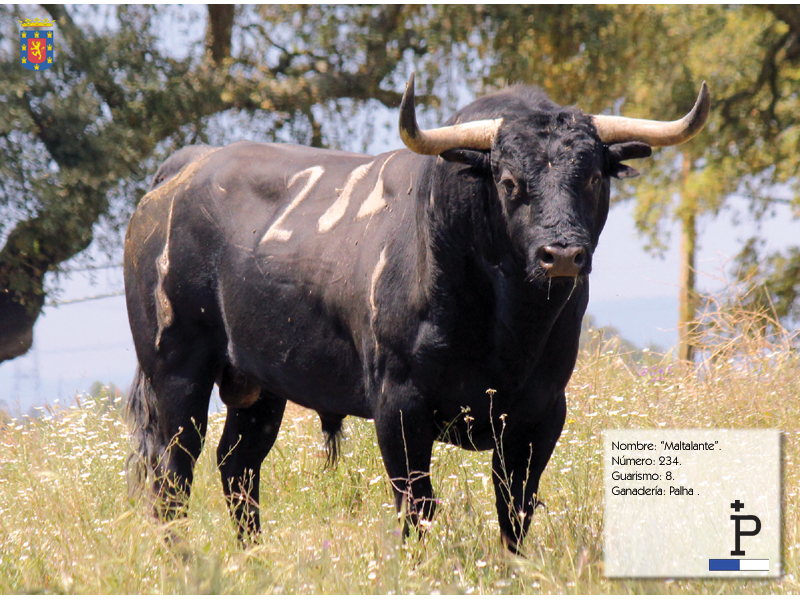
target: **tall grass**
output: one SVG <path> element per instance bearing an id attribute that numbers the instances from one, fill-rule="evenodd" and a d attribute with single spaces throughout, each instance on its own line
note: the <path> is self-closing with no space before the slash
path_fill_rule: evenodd
<path id="1" fill-rule="evenodd" d="M 800 490 L 800 359 L 786 331 L 755 326 L 756 315 L 724 311 L 708 316 L 698 342 L 703 361 L 693 368 L 652 353 L 637 362 L 616 342 L 591 331 L 568 389 L 568 416 L 564 432 L 542 480 L 540 497 L 547 507 L 538 509 L 523 549 L 528 558 L 509 557 L 500 547 L 488 453 L 471 453 L 437 443 L 433 465 L 434 486 L 442 501 L 431 529 L 422 541 L 413 536 L 403 545 L 391 494 L 370 422 L 348 418 L 342 458 L 335 469 L 326 471 L 317 416 L 295 407 L 288 410 L 276 445 L 262 467 L 263 542 L 247 550 L 238 547 L 222 494 L 212 452 L 207 447 L 198 463 L 188 518 L 177 524 L 184 541 L 166 545 L 164 527 L 151 520 L 145 504 L 128 501 L 124 469 L 128 446 L 120 401 L 87 398 L 72 408 L 51 408 L 38 420 L 17 419 L 0 426 L 0 592 L 149 593 L 407 593 L 446 592 L 487 593 L 799 593 Z M 685 428 L 689 427 L 758 427 L 784 430 L 784 578 L 777 580 L 607 580 L 602 575 L 603 484 L 602 431 L 611 428 Z M 214 449 L 221 433 L 224 415 L 212 414 L 206 446 Z"/>

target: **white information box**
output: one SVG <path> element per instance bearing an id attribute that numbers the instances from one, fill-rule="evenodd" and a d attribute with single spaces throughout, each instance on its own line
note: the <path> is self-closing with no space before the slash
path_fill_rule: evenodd
<path id="1" fill-rule="evenodd" d="M 781 575 L 781 437 L 779 431 L 750 429 L 729 430 L 699 429 L 671 430 L 661 429 L 641 430 L 609 430 L 605 432 L 604 455 L 605 510 L 604 515 L 604 572 L 607 577 L 777 577 Z"/>

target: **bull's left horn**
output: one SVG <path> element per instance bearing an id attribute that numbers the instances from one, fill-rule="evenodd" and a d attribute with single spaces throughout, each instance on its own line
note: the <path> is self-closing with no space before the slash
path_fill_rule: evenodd
<path id="1" fill-rule="evenodd" d="M 600 138 L 607 144 L 636 141 L 642 142 L 656 147 L 676 145 L 687 141 L 696 135 L 703 127 L 709 115 L 710 107 L 710 95 L 707 84 L 703 82 L 696 102 L 692 110 L 682 119 L 670 122 L 602 115 L 594 115 L 592 118 Z"/>
<path id="2" fill-rule="evenodd" d="M 414 97 L 414 73 L 412 73 L 407 84 L 401 103 L 400 109 L 399 130 L 402 141 L 413 152 L 424 155 L 438 155 L 448 150 L 459 148 L 465 148 L 479 150 L 486 150 L 490 149 L 495 136 L 502 123 L 502 119 L 494 119 L 469 122 L 430 130 L 422 130 L 418 127 L 415 114 Z"/>

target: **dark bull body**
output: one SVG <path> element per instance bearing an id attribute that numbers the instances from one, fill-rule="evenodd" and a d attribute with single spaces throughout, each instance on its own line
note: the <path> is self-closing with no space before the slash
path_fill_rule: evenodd
<path id="1" fill-rule="evenodd" d="M 609 145 L 600 139 L 598 119 L 554 104 L 538 91 L 517 87 L 481 99 L 456 114 L 453 123 L 480 121 L 489 134 L 440 142 L 438 135 L 461 134 L 459 126 L 420 133 L 413 118 L 413 81 L 401 121 L 401 133 L 410 149 L 370 156 L 289 145 L 242 142 L 223 148 L 196 146 L 178 152 L 165 163 L 131 219 L 125 243 L 125 280 L 128 309 L 139 365 L 129 405 L 139 473 L 150 477 L 159 515 L 167 519 L 181 512 L 206 430 L 209 397 L 215 381 L 228 408 L 224 432 L 217 453 L 224 491 L 243 538 L 259 530 L 259 470 L 277 435 L 287 399 L 319 412 L 333 454 L 343 417 L 350 415 L 374 419 L 380 449 L 397 501 L 412 523 L 433 517 L 435 503 L 428 470 L 435 439 L 493 453 L 493 475 L 501 534 L 509 549 L 516 550 L 531 521 L 539 480 L 561 433 L 566 409 L 564 392 L 576 360 L 581 322 L 588 300 L 591 259 L 608 212 L 609 178 L 636 174 L 620 161 L 650 155 L 649 145 L 629 139 Z"/>

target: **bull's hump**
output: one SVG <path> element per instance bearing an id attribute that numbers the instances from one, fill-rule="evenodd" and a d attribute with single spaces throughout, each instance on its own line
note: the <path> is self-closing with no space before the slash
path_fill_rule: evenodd
<path id="1" fill-rule="evenodd" d="M 174 197 L 175 192 L 190 183 L 218 152 L 224 150 L 224 148 L 216 148 L 199 154 L 197 158 L 184 166 L 175 174 L 171 176 L 144 196 L 140 202 L 140 206 L 152 200 L 172 195 Z"/>

